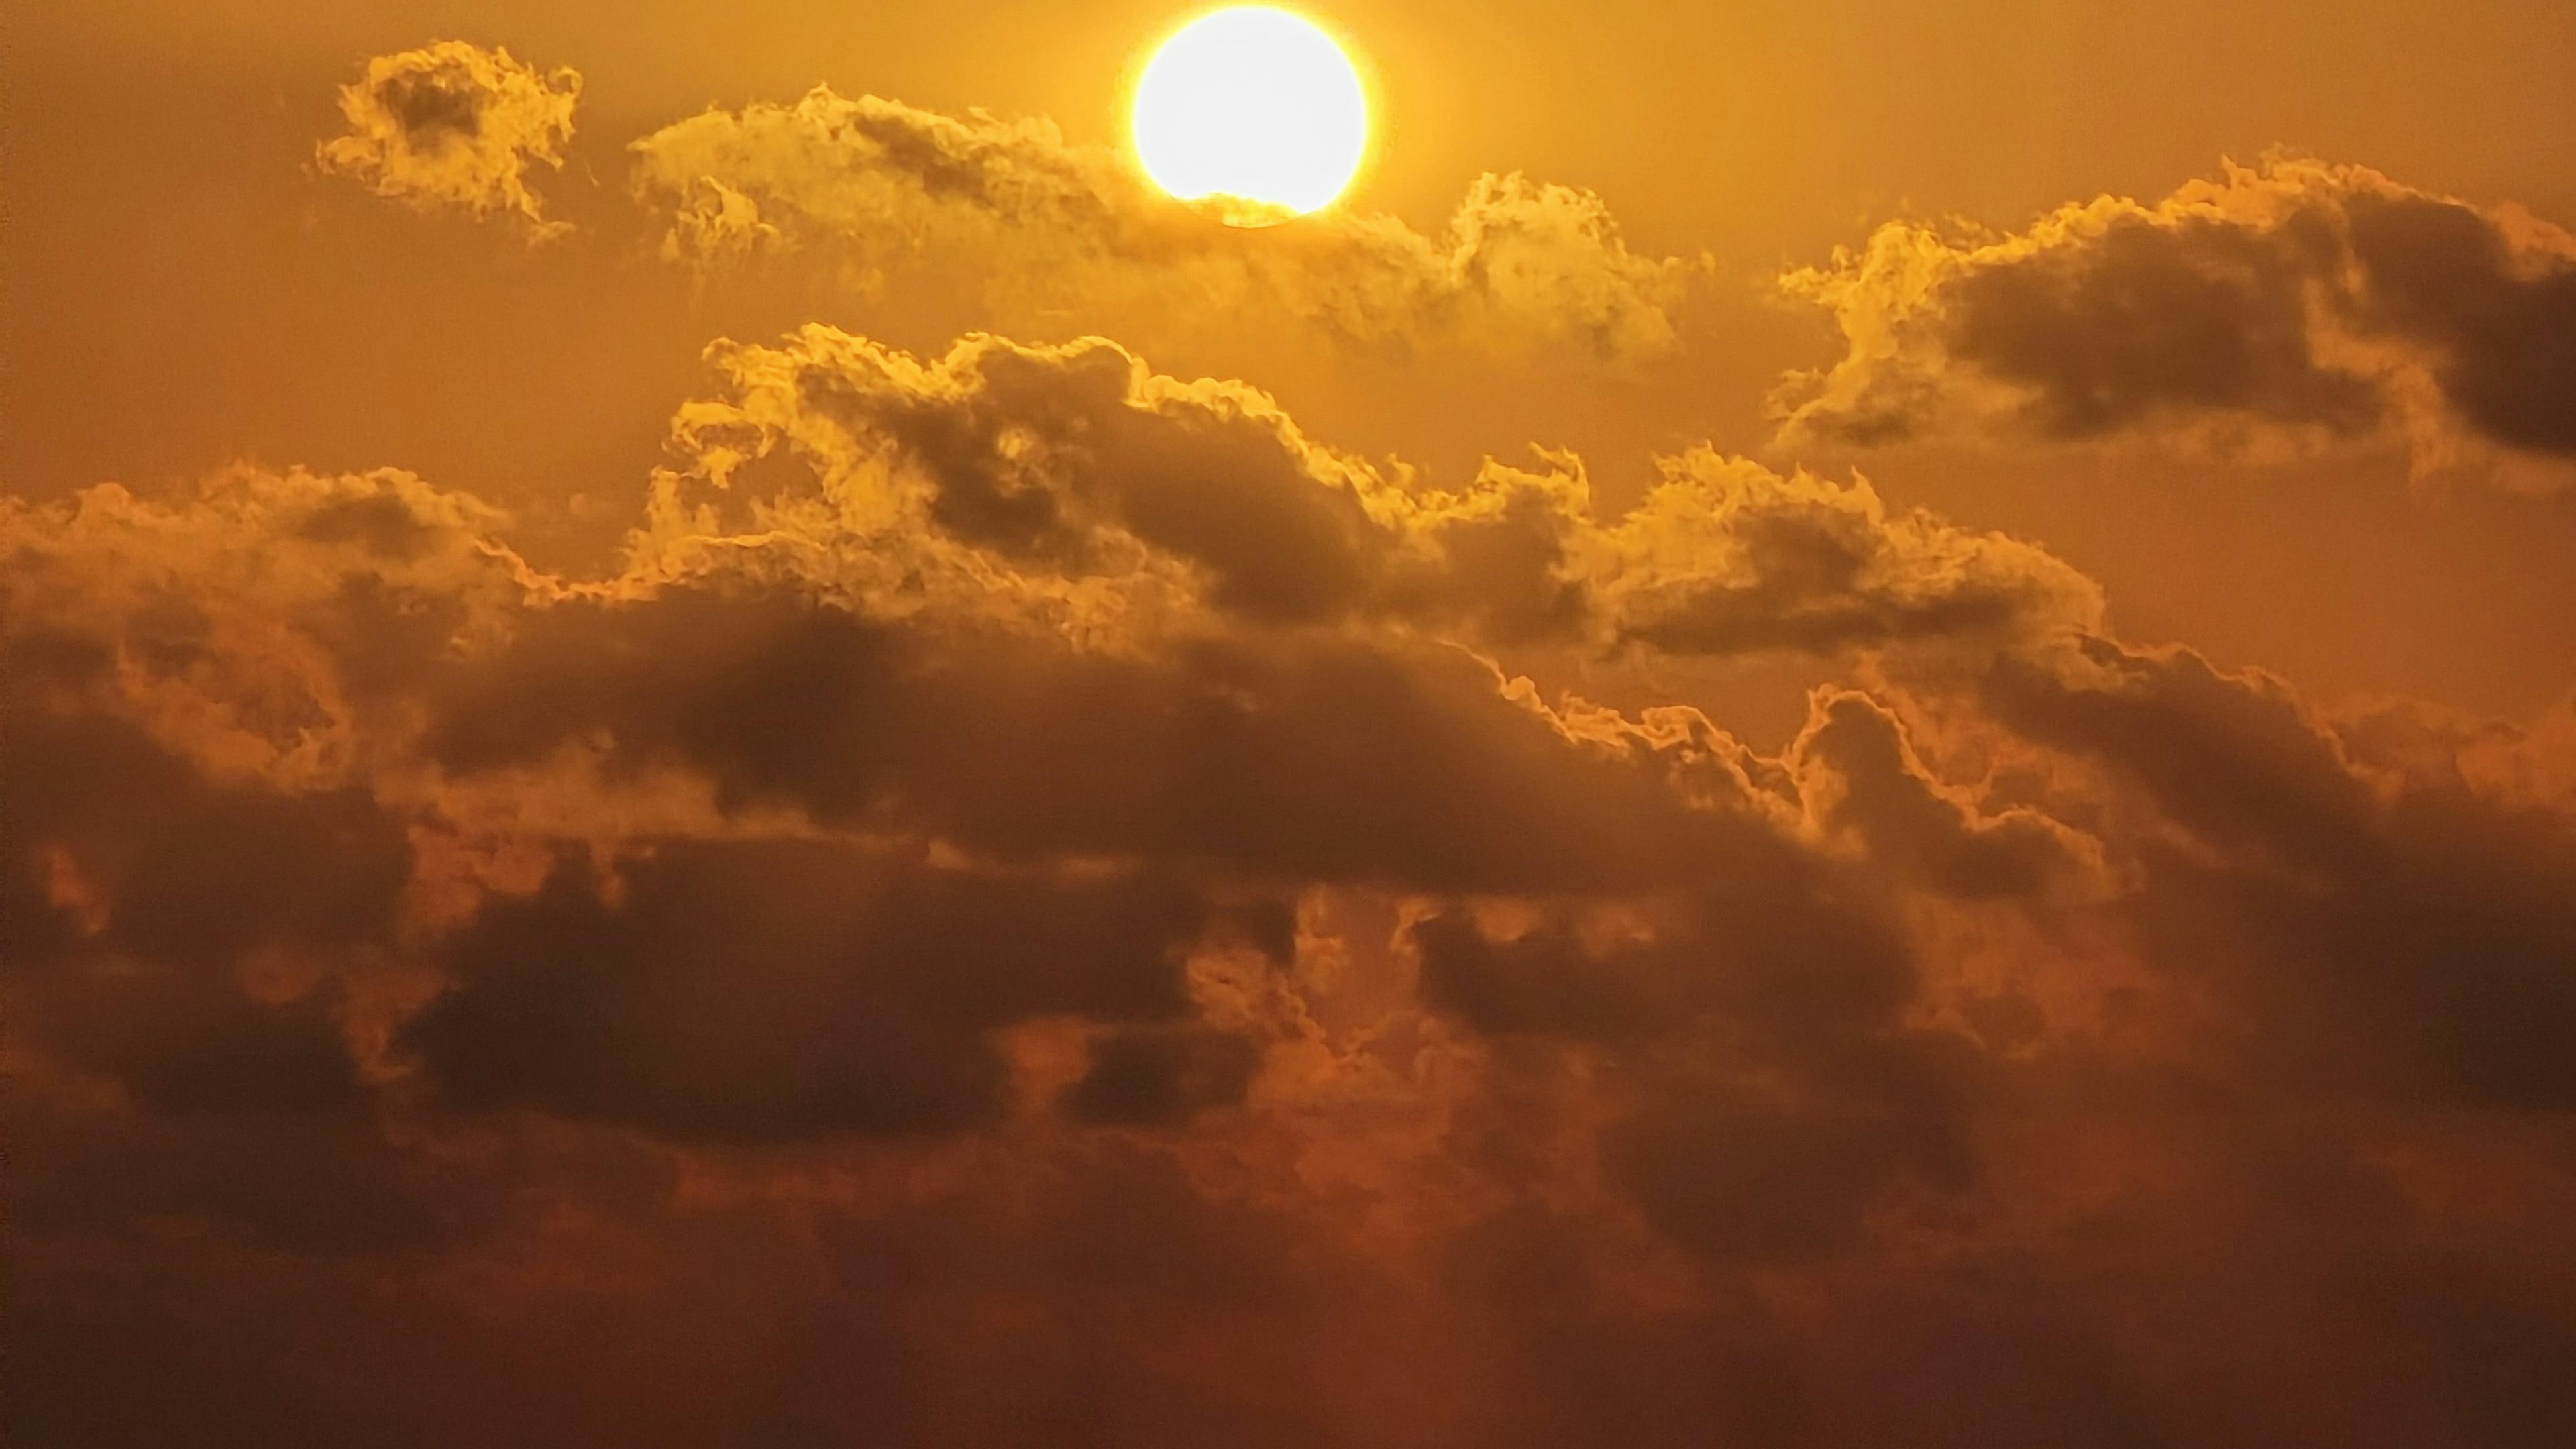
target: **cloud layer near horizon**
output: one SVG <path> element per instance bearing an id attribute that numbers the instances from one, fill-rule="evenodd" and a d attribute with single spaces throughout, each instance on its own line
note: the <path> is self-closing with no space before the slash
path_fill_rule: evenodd
<path id="1" fill-rule="evenodd" d="M 1072 1424 L 1128 1442 L 1758 1442 L 2118 1440 L 2168 1418 L 2285 1443 L 2544 1442 L 2576 1407 L 2549 1393 L 2576 1284 L 2519 1245 L 2571 1188 L 2563 1162 L 2511 1147 L 2576 1106 L 2570 742 L 2406 708 L 2330 721 L 2278 681 L 2115 640 L 2091 585 L 2040 550 L 1883 507 L 1870 493 L 1695 454 L 1629 515 L 1595 519 L 1573 458 L 1440 494 L 1314 441 L 1250 387 L 1164 378 L 1109 342 L 1040 349 L 978 338 L 933 361 L 813 327 L 770 346 L 719 346 L 616 573 L 568 579 L 519 560 L 503 512 L 403 474 L 227 473 L 169 500 L 108 488 L 7 515 L 7 943 L 23 1315 L 171 1348 L 111 1355 L 202 1405 L 222 1372 L 185 1315 L 256 1279 L 286 1307 L 235 1329 L 265 1366 L 322 1354 L 336 1382 L 396 1385 L 435 1432 L 679 1443 L 735 1430 L 1059 1444 Z M 1627 714 L 1540 694 L 1485 653 L 1536 639 L 1583 650 L 1801 655 L 1866 683 L 1819 688 L 1798 737 L 1768 754 L 1681 706 Z M 256 1442 L 293 1420 L 386 1442 L 388 1419 L 257 1369 L 198 1432 Z M 2254 1381 L 2244 1356 L 2272 1335 L 2320 1336 L 2406 1371 Z M 152 1420 L 40 1391 L 21 1405 L 46 1430 Z M 75 1331 L 32 1348 L 44 1384 L 103 1385 Z M 599 1327 L 531 1384 L 528 1333 Z M 2189 1334 L 2128 1286 L 2145 1276 L 2181 1293 Z M 414 1349 L 393 1367 L 381 1307 L 400 1304 Z M 2489 1197 L 2466 1215 L 2444 1194 L 2475 1169 Z"/>

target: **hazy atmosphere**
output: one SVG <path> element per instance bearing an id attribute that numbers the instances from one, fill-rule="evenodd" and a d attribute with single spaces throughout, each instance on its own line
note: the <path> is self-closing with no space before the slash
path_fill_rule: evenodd
<path id="1" fill-rule="evenodd" d="M 2576 1442 L 2576 206 L 2576 13 L 2559 0 L 2063 3 L 1093 5 L 105 0 L 0 21 L 0 852 L 1 1438 L 32 1445 L 1025 1446 L 2536 1449 Z"/>

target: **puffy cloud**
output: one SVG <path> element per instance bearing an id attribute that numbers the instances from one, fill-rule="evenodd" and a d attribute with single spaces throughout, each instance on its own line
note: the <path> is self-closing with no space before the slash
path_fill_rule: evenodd
<path id="1" fill-rule="evenodd" d="M 1988 648 L 2043 640 L 2103 627 L 2105 608 L 2098 585 L 2036 546 L 2000 534 L 1973 532 L 1923 510 L 1890 511 L 1864 479 L 1840 486 L 1802 472 L 1784 477 L 1749 461 L 1723 459 L 1704 449 L 1663 462 L 1662 480 L 1606 540 L 1614 569 L 1604 587 L 1610 628 L 1617 638 L 1672 653 L 1720 655 L 1778 651 L 1824 654 L 1887 646 Z"/>
<path id="2" fill-rule="evenodd" d="M 1831 368 L 1790 378 L 1775 400 L 1785 417 L 1783 440 L 1874 445 L 1949 431 L 2009 428 L 2064 441 L 2149 433 L 2233 444 L 2262 440 L 2301 444 L 2399 433 L 2422 480 L 2485 472 L 2532 490 L 2563 485 L 2576 446 L 2566 338 L 2576 334 L 2576 238 L 2513 208 L 2486 208 L 2409 188 L 2368 169 L 2279 160 L 2186 186 L 2151 206 L 2114 196 L 2068 206 L 2012 236 L 1959 235 L 1913 222 L 1884 226 L 1862 250 L 1784 278 L 1786 290 L 1833 310 L 1848 350 Z"/>
<path id="3" fill-rule="evenodd" d="M 782 451 L 812 474 L 813 489 L 775 490 L 752 513 L 755 524 L 800 529 L 809 537 L 861 536 L 892 546 L 880 571 L 961 595 L 986 593 L 996 563 L 1027 580 L 1120 580 L 1183 564 L 1215 608 L 1267 622 L 1319 622 L 1345 617 L 1371 603 L 1399 548 L 1400 491 L 1367 464 L 1311 443 L 1270 399 L 1243 385 L 1160 377 L 1118 345 L 1093 339 L 1060 347 L 1024 347 L 994 338 L 969 339 L 931 363 L 828 327 L 808 326 L 775 346 L 718 345 L 709 356 L 732 396 L 686 407 L 675 421 L 675 441 L 695 466 L 659 481 L 653 527 L 664 536 L 697 537 L 723 521 L 712 511 L 745 463 Z"/>
<path id="4" fill-rule="evenodd" d="M 541 200 L 527 184 L 533 166 L 561 167 L 582 78 L 568 66 L 542 72 L 497 47 L 487 49 L 459 41 L 440 41 L 417 49 L 371 58 L 358 81 L 341 88 L 340 107 L 348 129 L 316 147 L 321 170 L 358 181 L 375 193 L 426 210 L 456 208 L 482 216 L 509 214 L 540 238 L 561 233 L 567 224 L 544 220 Z"/>
<path id="5" fill-rule="evenodd" d="M 1373 463 L 1312 440 L 1266 395 L 1241 383 L 1171 379 L 1104 339 L 1038 348 L 978 336 L 929 361 L 827 327 L 809 326 L 774 345 L 719 344 L 709 352 L 727 395 L 685 405 L 673 423 L 680 466 L 658 476 L 643 547 L 684 563 L 727 531 L 806 541 L 802 565 L 894 609 L 1000 610 L 1099 636 L 1166 628 L 1197 605 L 1258 625 L 1402 620 L 1498 644 L 1556 639 L 1606 651 L 1635 645 L 1677 654 L 1840 653 L 1877 649 L 1991 651 L 2103 625 L 2098 587 L 2032 544 L 1964 529 L 1922 510 L 1889 510 L 1864 480 L 1841 485 L 1699 450 L 1659 461 L 1660 481 L 1634 510 L 1613 520 L 1595 513 L 1579 459 L 1543 454 L 1539 472 L 1490 464 L 1459 490 L 1428 489 L 1401 463 Z"/>
<path id="6" fill-rule="evenodd" d="M 672 216 L 665 253 L 709 265 L 764 250 L 827 246 L 865 277 L 960 262 L 998 286 L 1025 288 L 1039 306 L 1097 297 L 1106 289 L 1165 298 L 1181 287 L 1210 307 L 1256 307 L 1371 347 L 1403 347 L 1430 336 L 1462 335 L 1509 347 L 1573 348 L 1606 357 L 1648 357 L 1677 345 L 1674 317 L 1696 265 L 1632 253 L 1602 201 L 1590 192 L 1511 175 L 1479 177 L 1442 233 L 1426 238 L 1395 219 L 1335 209 L 1268 227 L 1233 227 L 1154 190 L 1132 165 L 1106 148 L 1068 144 L 1051 121 L 935 113 L 866 94 L 852 99 L 820 87 L 792 105 L 761 103 L 681 121 L 633 142 L 638 192 Z"/>

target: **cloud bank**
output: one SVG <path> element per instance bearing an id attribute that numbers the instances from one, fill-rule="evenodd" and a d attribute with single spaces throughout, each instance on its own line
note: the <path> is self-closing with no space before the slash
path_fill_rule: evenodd
<path id="1" fill-rule="evenodd" d="M 319 1422 L 352 1443 L 533 1431 L 557 1442 L 691 1443 L 753 1427 L 815 1442 L 1757 1443 L 2230 1442 L 2543 1444 L 2571 1426 L 2571 1279 L 2541 1245 L 2573 1184 L 2562 1144 L 2576 1016 L 2576 732 L 2478 726 L 2413 705 L 2334 719 L 2279 680 L 2117 640 L 2088 581 L 2035 547 L 1885 506 L 1871 491 L 1689 453 L 1632 512 L 1596 518 L 1574 458 L 1441 492 L 1315 441 L 1252 387 L 1165 378 L 1119 346 L 970 339 L 936 360 L 815 327 L 766 345 L 720 344 L 616 571 L 573 578 L 528 565 L 503 511 L 407 475 L 231 471 L 169 498 L 112 487 L 5 513 L 5 948 L 18 1251 L 25 1423 L 62 1441 L 170 1432 L 248 1443 Z M 1838 676 L 1776 753 L 1681 705 L 1624 713 L 1541 691 L 1491 661 L 1531 640 L 1613 656 L 1764 653 Z"/>

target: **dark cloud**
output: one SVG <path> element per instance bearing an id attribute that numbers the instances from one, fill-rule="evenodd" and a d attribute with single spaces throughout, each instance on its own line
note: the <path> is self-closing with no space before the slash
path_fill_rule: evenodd
<path id="1" fill-rule="evenodd" d="M 2155 808 L 2216 854 L 2187 850 L 2144 834 L 2128 842 L 2147 878 L 2134 906 L 2158 959 L 2187 965 L 2228 998 L 2270 1071 L 2433 1103 L 2564 1109 L 2576 1084 L 2561 1046 L 2576 1019 L 2576 843 L 2563 814 L 2467 789 L 2455 772 L 2380 772 L 2355 764 L 2337 733 L 2273 678 L 2222 673 L 2188 650 L 2142 653 L 2100 643 L 2060 674 L 2006 669 L 1991 690 L 2002 716 L 2036 740 L 2103 759 L 2140 788 Z"/>
<path id="2" fill-rule="evenodd" d="M 849 848 L 795 842 L 663 843 L 616 867 L 610 901 L 587 869 L 561 868 L 534 897 L 493 901 L 444 947 L 440 961 L 455 985 L 404 1026 L 396 1047 L 419 1056 L 442 1092 L 464 1107 L 524 1106 L 679 1135 L 744 1140 L 833 1132 L 891 1135 L 961 1129 L 995 1114 L 1003 1071 L 985 1036 L 1013 1019 L 1042 1014 L 1167 1018 L 1185 1009 L 1180 958 L 1205 926 L 1205 908 L 1191 892 L 1151 881 L 1057 884 L 1023 878 L 987 879 L 889 862 Z"/>
<path id="3" fill-rule="evenodd" d="M 1258 1046 L 1246 1037 L 1222 1032 L 1126 1028 L 1095 1041 L 1086 1072 L 1065 1095 L 1064 1105 L 1075 1118 L 1099 1123 L 1162 1123 L 1207 1108 L 1236 1104 L 1243 1099 L 1258 1058 Z"/>
<path id="4" fill-rule="evenodd" d="M 1972 271 L 1958 279 L 1948 347 L 1953 359 L 2032 392 L 2025 416 L 2043 433 L 2062 438 L 2095 437 L 2201 411 L 2244 412 L 2268 421 L 2348 432 L 2379 421 L 2379 400 L 2365 377 L 2323 364 L 2310 341 L 2306 289 L 2312 278 L 2335 263 L 2331 240 L 2317 228 L 2293 225 L 2276 234 L 2200 218 L 2163 228 L 2144 218 L 2122 218 L 2086 249 L 2036 252 L 2027 262 Z"/>
<path id="5" fill-rule="evenodd" d="M 1496 1039 L 1555 1041 L 1616 1063 L 1638 1098 L 1635 1109 L 1601 1137 L 1604 1164 L 1649 1223 L 1678 1243 L 1720 1259 L 1801 1258 L 1844 1244 L 1873 1200 L 1908 1179 L 1954 1189 L 1972 1172 L 1966 1138 L 1976 1054 L 1960 1038 L 1908 1028 L 1902 1013 L 1920 989 L 1916 961 L 1896 925 L 1818 868 L 1781 879 L 1739 880 L 1695 898 L 1647 909 L 1639 920 L 1615 924 L 1561 916 L 1499 940 L 1462 914 L 1435 915 L 1412 928 L 1426 1003 Z"/>
<path id="6" fill-rule="evenodd" d="M 1971 1180 L 1963 1054 L 1939 1037 L 1896 1037 L 1802 1061 L 1788 1084 L 1682 1074 L 1665 1083 L 1646 1106 L 1604 1137 L 1608 1166 L 1650 1224 L 1681 1244 L 1722 1259 L 1772 1260 L 1810 1258 L 1850 1245 L 1873 1206 L 1909 1182 L 1955 1192 Z"/>
<path id="7" fill-rule="evenodd" d="M 562 605 L 533 617 L 512 649 L 458 671 L 426 742 L 447 768 L 469 773 L 544 764 L 558 752 L 603 739 L 611 771 L 671 765 L 708 779 L 722 808 L 793 807 L 837 826 L 925 831 L 976 852 L 1024 862 L 1078 855 L 1183 862 L 1252 879 L 1351 881 L 1457 889 L 1529 889 L 1555 882 L 1651 881 L 1694 869 L 1692 857 L 1753 846 L 1748 821 L 1683 808 L 1662 782 L 1669 771 L 1711 767 L 1707 753 L 1687 742 L 1611 736 L 1596 753 L 1575 747 L 1549 712 L 1503 698 L 1492 670 L 1450 650 L 1407 655 L 1334 642 L 1191 641 L 1153 658 L 1095 654 L 991 629 L 949 634 L 774 597 L 672 592 L 645 601 Z"/>
<path id="8" fill-rule="evenodd" d="M 167 970 L 104 980 L 88 979 L 20 993 L 20 1008 L 42 1021 L 46 1043 L 74 1066 L 111 1077 L 144 1106 L 161 1111 L 308 1111 L 353 1104 L 360 1096 L 355 1060 L 330 1002 L 318 992 L 278 1004 L 255 1000 L 222 979 Z"/>
<path id="9" fill-rule="evenodd" d="M 96 893 L 98 917 L 84 933 L 106 947 L 206 968 L 220 968 L 263 948 L 331 950 L 385 936 L 412 864 L 400 823 L 362 792 L 342 789 L 288 795 L 256 785 L 215 785 L 121 720 L 90 715 L 61 716 L 21 700 L 5 730 L 0 773 L 12 803 L 4 840 L 12 869 L 21 879 L 52 887 L 54 924 L 36 927 L 68 946 L 60 918 L 82 915 L 84 898 Z M 19 957 L 17 965 L 34 966 L 42 957 Z"/>
<path id="10" fill-rule="evenodd" d="M 2391 431 L 2404 437 L 2420 479 L 2489 472 L 2518 487 L 2556 487 L 2575 448 L 2576 382 L 2565 339 L 2576 332 L 2576 240 L 2514 209 L 2483 208 L 2408 188 L 2366 169 L 2282 161 L 2185 187 L 2152 206 L 2107 197 L 2063 209 L 2016 236 L 1955 240 L 1934 229 L 1899 222 L 1882 229 L 1862 252 L 1787 279 L 1791 291 L 1834 309 L 1852 350 L 1833 367 L 1783 386 L 1784 438 L 1870 445 L 1961 429 L 2015 426 L 2061 440 L 2141 434 L 2232 440 L 2350 438 Z"/>
<path id="11" fill-rule="evenodd" d="M 360 790 L 281 792 L 250 783 L 214 783 L 122 719 L 50 700 L 14 674 L 0 693 L 8 708 L 0 724 L 0 872 L 6 875 L 7 926 L 0 928 L 0 971 L 16 1033 L 73 1070 L 104 1078 L 152 1112 L 316 1112 L 353 1107 L 361 1097 L 358 1063 L 338 1016 L 335 980 L 348 957 L 390 940 L 413 861 L 401 824 Z"/>
<path id="12" fill-rule="evenodd" d="M 2561 234 L 2523 217 L 2493 215 L 2462 203 L 2422 195 L 2364 193 L 2347 204 L 2351 251 L 2366 280 L 2359 306 L 2366 316 L 2432 350 L 2440 394 L 2474 431 L 2507 446 L 2562 457 L 2576 453 L 2576 252 Z"/>

